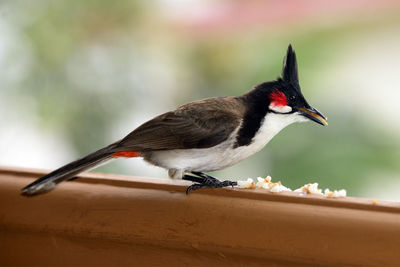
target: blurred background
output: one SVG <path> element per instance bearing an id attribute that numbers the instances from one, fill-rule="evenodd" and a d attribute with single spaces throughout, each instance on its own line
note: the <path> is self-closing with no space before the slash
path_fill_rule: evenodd
<path id="1" fill-rule="evenodd" d="M 303 93 L 311 104 L 329 117 L 329 127 L 322 127 L 314 123 L 291 125 L 279 134 L 260 152 L 239 164 L 213 174 L 223 179 L 243 179 L 269 175 L 294 189 L 308 182 L 318 182 L 322 188 L 347 189 L 348 195 L 380 199 L 400 200 L 400 103 L 400 1 L 394 0 L 281 1 L 195 0 L 108 1 L 104 0 L 91 0 L 29 1 L 0 1 L 0 165 L 53 169 L 121 138 L 143 122 L 189 101 L 216 96 L 239 95 L 261 82 L 274 79 L 280 75 L 283 58 L 289 43 L 293 44 L 298 57 L 300 81 Z M 165 170 L 146 164 L 140 159 L 117 160 L 94 171 L 142 176 L 168 178 Z"/>

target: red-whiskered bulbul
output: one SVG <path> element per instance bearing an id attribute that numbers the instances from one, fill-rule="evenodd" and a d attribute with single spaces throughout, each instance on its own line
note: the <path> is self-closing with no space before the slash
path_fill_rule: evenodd
<path id="1" fill-rule="evenodd" d="M 298 77 L 298 72 L 296 56 L 290 44 L 285 58 L 281 77 L 274 81 L 261 83 L 245 94 L 235 97 L 222 97 L 212 98 L 191 102 L 171 111 L 158 116 L 138 127 L 122 139 L 108 146 L 70 163 L 38 179 L 21 190 L 23 194 L 30 195 L 49 191 L 59 183 L 72 178 L 82 172 L 93 168 L 110 160 L 121 157 L 141 157 L 146 161 L 154 165 L 167 169 L 170 178 L 190 180 L 196 183 L 188 187 L 187 194 L 191 190 L 208 187 L 214 188 L 237 185 L 234 181 L 221 181 L 204 173 L 222 169 L 233 165 L 247 158 L 260 150 L 281 130 L 294 122 L 313 121 L 323 125 L 327 125 L 326 118 L 319 112 L 308 104 L 301 92 Z"/>

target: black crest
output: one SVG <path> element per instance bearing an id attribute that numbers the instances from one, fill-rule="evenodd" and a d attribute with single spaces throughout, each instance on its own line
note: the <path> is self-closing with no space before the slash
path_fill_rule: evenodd
<path id="1" fill-rule="evenodd" d="M 288 82 L 297 83 L 299 82 L 298 77 L 298 70 L 296 56 L 295 52 L 293 50 L 291 45 L 289 45 L 286 56 L 285 57 L 283 65 L 282 73 L 282 77 L 284 81 Z"/>

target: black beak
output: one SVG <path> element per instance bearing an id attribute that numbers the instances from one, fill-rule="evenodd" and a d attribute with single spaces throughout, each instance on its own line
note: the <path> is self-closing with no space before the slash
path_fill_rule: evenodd
<path id="1" fill-rule="evenodd" d="M 319 111 L 312 107 L 308 108 L 298 108 L 300 114 L 311 120 L 320 124 L 324 126 L 328 125 L 327 120 L 327 118 L 319 112 Z"/>

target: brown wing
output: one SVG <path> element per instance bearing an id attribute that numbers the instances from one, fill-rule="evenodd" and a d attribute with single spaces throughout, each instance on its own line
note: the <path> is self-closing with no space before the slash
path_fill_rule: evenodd
<path id="1" fill-rule="evenodd" d="M 156 117 L 140 126 L 120 141 L 118 147 L 136 151 L 147 151 L 173 149 L 206 148 L 216 145 L 227 139 L 240 123 L 244 110 L 244 106 L 238 99 L 229 97 L 223 98 L 215 98 L 192 102 L 181 107 L 174 111 L 168 112 Z"/>

